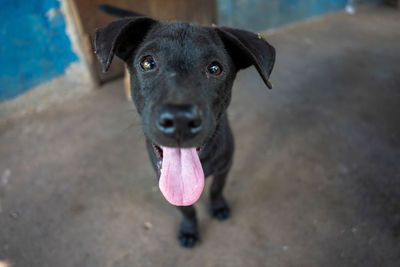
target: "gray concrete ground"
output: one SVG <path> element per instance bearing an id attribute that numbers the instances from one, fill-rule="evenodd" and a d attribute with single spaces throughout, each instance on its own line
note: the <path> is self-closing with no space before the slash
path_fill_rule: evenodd
<path id="1" fill-rule="evenodd" d="M 223 223 L 213 220 L 207 212 L 207 192 L 197 203 L 202 241 L 193 251 L 179 248 L 174 236 L 180 219 L 179 213 L 164 200 L 160 193 L 146 154 L 138 118 L 132 106 L 124 100 L 122 81 L 116 81 L 81 99 L 68 102 L 38 114 L 0 123 L 0 260 L 7 260 L 15 265 L 32 267 L 97 266 L 115 267 L 134 266 L 400 266 L 400 13 L 394 9 L 369 8 L 353 16 L 338 13 L 320 20 L 283 29 L 266 38 L 278 49 L 277 64 L 272 76 L 273 90 L 266 90 L 254 69 L 240 72 L 234 87 L 234 97 L 230 112 L 237 147 L 234 164 L 225 192 L 233 211 L 231 219 Z"/>

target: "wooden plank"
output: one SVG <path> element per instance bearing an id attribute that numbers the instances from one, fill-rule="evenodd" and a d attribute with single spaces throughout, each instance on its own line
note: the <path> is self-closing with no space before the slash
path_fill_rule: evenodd
<path id="1" fill-rule="evenodd" d="M 152 1 L 149 1 L 150 7 L 149 14 L 154 17 L 165 20 L 175 20 L 187 22 L 198 23 L 204 25 L 209 25 L 216 22 L 216 2 L 213 0 L 200 1 L 192 0 L 156 0 Z"/>

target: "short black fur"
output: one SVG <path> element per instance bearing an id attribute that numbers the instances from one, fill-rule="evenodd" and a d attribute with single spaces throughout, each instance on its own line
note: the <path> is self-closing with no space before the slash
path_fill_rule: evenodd
<path id="1" fill-rule="evenodd" d="M 254 65 L 267 86 L 271 87 L 269 79 L 275 60 L 275 49 L 258 34 L 242 30 L 224 27 L 209 27 L 177 22 L 162 22 L 148 17 L 141 16 L 137 17 L 128 17 L 115 21 L 96 31 L 94 43 L 96 53 L 106 72 L 115 54 L 126 62 L 131 78 L 131 89 L 134 103 L 141 117 L 143 129 L 146 137 L 147 148 L 154 168 L 159 177 L 160 172 L 159 157 L 153 147 L 158 146 L 181 147 L 203 147 L 200 157 L 205 176 L 214 176 L 210 194 L 210 209 L 212 216 L 220 220 L 226 220 L 230 215 L 230 209 L 222 193 L 226 178 L 231 166 L 234 149 L 234 142 L 226 111 L 231 99 L 231 89 L 238 70 Z M 161 111 L 170 106 L 179 107 L 195 107 L 201 123 L 201 128 L 195 135 L 183 130 L 172 135 L 162 131 L 157 125 Z M 183 214 L 183 218 L 178 235 L 179 243 L 184 247 L 193 247 L 199 239 L 196 214 L 193 206 L 178 207 Z M 208 72 L 207 67 L 216 61 L 223 70 L 218 76 Z M 143 58 L 150 57 L 153 61 L 155 68 L 147 71 L 143 70 Z M 108 8 L 113 14 L 125 16 L 131 12 Z"/>

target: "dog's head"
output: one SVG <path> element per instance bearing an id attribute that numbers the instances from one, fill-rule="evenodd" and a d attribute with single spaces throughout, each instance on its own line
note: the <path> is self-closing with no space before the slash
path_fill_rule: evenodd
<path id="1" fill-rule="evenodd" d="M 213 134 L 218 120 L 229 105 L 233 81 L 238 70 L 254 65 L 268 87 L 271 87 L 268 78 L 273 68 L 275 57 L 275 50 L 260 35 L 242 30 L 223 27 L 208 27 L 176 22 L 160 22 L 148 17 L 118 19 L 105 27 L 97 30 L 95 40 L 95 50 L 102 64 L 103 70 L 107 71 L 115 54 L 126 62 L 131 76 L 131 88 L 134 102 L 142 118 L 143 128 L 146 136 L 156 144 L 166 146 L 199 147 Z"/>
<path id="2" fill-rule="evenodd" d="M 268 79 L 273 67 L 275 59 L 275 49 L 258 34 L 242 30 L 224 27 L 209 27 L 177 22 L 161 22 L 148 17 L 132 17 L 118 20 L 96 31 L 95 40 L 95 50 L 105 72 L 109 67 L 114 55 L 125 61 L 129 70 L 131 78 L 131 89 L 134 103 L 142 119 L 142 124 L 145 135 L 154 145 L 156 154 L 166 154 L 166 148 L 186 148 L 201 149 L 215 132 L 219 120 L 226 110 L 230 102 L 232 85 L 238 70 L 254 65 L 267 86 L 271 88 Z"/>

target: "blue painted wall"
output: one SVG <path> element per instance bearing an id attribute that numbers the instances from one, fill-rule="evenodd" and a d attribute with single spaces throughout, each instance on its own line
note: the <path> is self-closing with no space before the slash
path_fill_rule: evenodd
<path id="1" fill-rule="evenodd" d="M 64 18 L 60 11 L 60 2 L 56 0 L 1 0 L 0 11 L 0 102 L 6 100 L 14 98 L 41 83 L 50 80 L 55 77 L 62 74 L 71 62 L 78 61 L 78 57 L 71 49 L 71 43 L 65 31 L 65 23 Z"/>
<path id="2" fill-rule="evenodd" d="M 219 12 L 219 24 L 222 25 L 243 28 L 255 31 L 260 31 L 284 25 L 289 23 L 306 19 L 311 17 L 318 16 L 331 12 L 342 10 L 344 9 L 347 2 L 347 0 L 217 0 Z M 355 3 L 366 2 L 380 2 L 377 0 L 356 0 Z"/>

